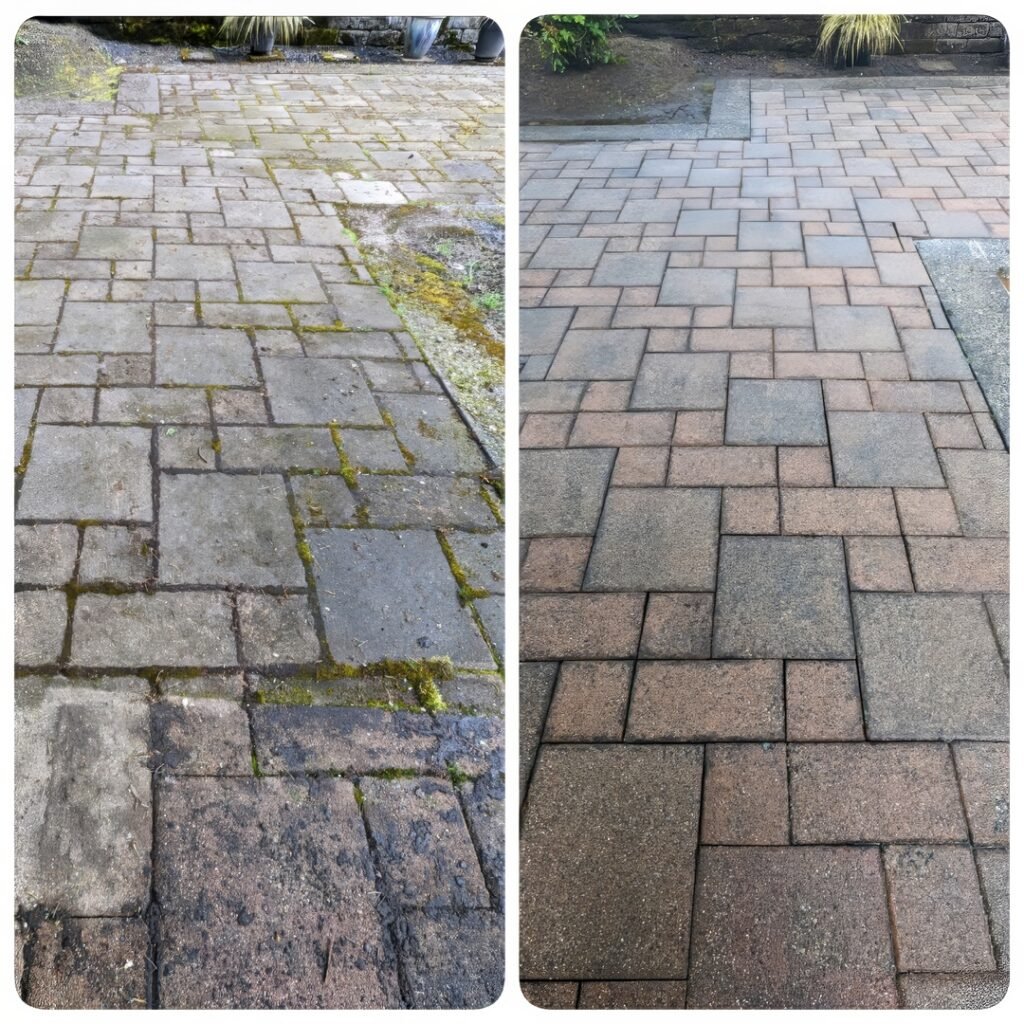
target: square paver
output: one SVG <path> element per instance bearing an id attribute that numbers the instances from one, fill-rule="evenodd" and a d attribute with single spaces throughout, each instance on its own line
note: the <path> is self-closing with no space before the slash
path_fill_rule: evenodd
<path id="1" fill-rule="evenodd" d="M 943 450 L 938 454 L 965 535 L 973 537 L 988 536 L 1006 536 L 1009 526 L 1009 456 L 1006 452 L 957 450 Z"/>
<path id="2" fill-rule="evenodd" d="M 703 269 L 673 268 L 665 271 L 658 299 L 659 305 L 732 305 L 736 279 L 736 271 L 729 269 Z"/>
<path id="3" fill-rule="evenodd" d="M 701 830 L 701 844 L 752 845 L 786 845 L 789 837 L 788 788 L 785 744 L 766 743 L 716 744 L 708 744 Z"/>
<path id="4" fill-rule="evenodd" d="M 972 839 L 977 845 L 1005 845 L 1009 838 L 1009 747 L 1006 743 L 959 742 L 952 746 Z"/>
<path id="5" fill-rule="evenodd" d="M 836 484 L 840 486 L 909 487 L 943 487 L 945 482 L 922 415 L 917 413 L 881 412 L 829 412 L 828 419 Z"/>
<path id="6" fill-rule="evenodd" d="M 584 586 L 588 590 L 613 591 L 659 591 L 712 590 L 715 584 L 720 496 L 718 490 L 694 488 L 612 488 L 607 497 L 591 555 Z"/>
<path id="7" fill-rule="evenodd" d="M 738 230 L 739 210 L 684 210 L 681 214 L 674 233 L 678 236 L 735 236 Z"/>
<path id="8" fill-rule="evenodd" d="M 796 741 L 862 740 L 864 735 L 859 684 L 856 663 L 852 661 L 789 661 L 786 667 L 786 697 L 787 739 Z"/>
<path id="9" fill-rule="evenodd" d="M 361 529 L 357 530 L 312 530 L 307 533 L 328 644 L 335 659 L 350 664 L 371 664 L 385 659 L 406 660 L 449 656 L 456 665 L 471 667 L 493 667 L 493 660 L 468 610 L 460 605 L 455 579 L 433 531 L 412 530 L 399 533 Z"/>
<path id="10" fill-rule="evenodd" d="M 696 882 L 692 947 L 688 987 L 688 1006 L 699 1008 L 894 1008 L 898 1005 L 893 957 L 880 856 L 877 849 L 845 847 L 706 847 L 701 850 Z"/>
<path id="11" fill-rule="evenodd" d="M 553 979 L 650 978 L 678 977 L 685 973 L 703 758 L 699 746 L 543 746 L 533 774 L 523 827 L 523 856 L 521 862 L 521 960 L 523 975 Z"/>
<path id="12" fill-rule="evenodd" d="M 799 251 L 803 249 L 803 237 L 800 223 L 795 222 L 740 221 L 737 248 L 741 251 Z"/>
<path id="13" fill-rule="evenodd" d="M 147 353 L 151 351 L 150 327 L 151 307 L 149 303 L 133 302 L 65 302 L 56 341 L 55 351 L 96 352 L 126 352 Z"/>
<path id="14" fill-rule="evenodd" d="M 161 582 L 173 584 L 200 584 L 305 587 L 305 574 L 297 550 L 297 543 L 283 480 L 275 476 L 249 476 L 210 474 L 164 475 L 161 481 L 159 539 Z"/>
<path id="15" fill-rule="evenodd" d="M 848 658 L 855 656 L 844 555 L 841 538 L 765 537 L 726 536 L 722 538 L 714 630 L 713 649 L 715 657 Z"/>
<path id="16" fill-rule="evenodd" d="M 733 315 L 733 327 L 809 327 L 813 322 L 808 288 L 801 287 L 742 287 L 737 287 Z"/>
<path id="17" fill-rule="evenodd" d="M 729 356 L 724 353 L 648 353 L 642 358 L 629 406 L 634 409 L 681 409 L 696 410 L 721 409 L 725 407 L 729 364 Z"/>
<path id="18" fill-rule="evenodd" d="M 383 421 L 364 379 L 351 359 L 270 357 L 262 359 L 261 363 L 273 415 L 276 422 L 294 424 L 323 424 L 332 423 L 381 426 Z"/>
<path id="19" fill-rule="evenodd" d="M 888 307 L 827 305 L 814 307 L 815 336 L 818 349 L 822 351 L 870 351 L 899 350 L 900 345 Z"/>
<path id="20" fill-rule="evenodd" d="M 820 382 L 812 380 L 731 380 L 729 390 L 725 440 L 730 444 L 807 445 L 825 445 L 828 441 Z"/>
<path id="21" fill-rule="evenodd" d="M 253 385 L 259 383 L 251 342 L 244 331 L 229 329 L 158 327 L 157 332 L 156 359 L 156 379 L 158 384 Z"/>
<path id="22" fill-rule="evenodd" d="M 925 595 L 857 594 L 853 598 L 860 653 L 867 732 L 871 739 L 1006 739 L 1008 734 L 1008 681 L 981 597 L 966 595 Z"/>
<path id="23" fill-rule="evenodd" d="M 615 449 L 595 449 L 584 450 L 525 451 L 520 454 L 521 534 L 525 537 L 556 535 L 586 536 L 595 533 L 615 457 Z"/>
<path id="24" fill-rule="evenodd" d="M 150 521 L 153 516 L 152 497 L 151 436 L 149 430 L 129 427 L 39 425 L 36 430 L 29 463 L 18 502 L 18 515 L 23 518 L 61 520 Z"/>
<path id="25" fill-rule="evenodd" d="M 568 379 L 599 380 L 632 379 L 636 374 L 644 349 L 647 331 L 642 329 L 580 329 L 567 331 L 562 341 L 547 376 L 549 380 Z"/>
<path id="26" fill-rule="evenodd" d="M 812 235 L 807 237 L 805 244 L 808 267 L 874 267 L 874 258 L 869 244 L 865 236 L 840 236 Z"/>
<path id="27" fill-rule="evenodd" d="M 968 363 L 952 330 L 910 329 L 901 331 L 900 337 L 912 379 L 919 380 L 973 380 L 973 374 Z"/>
<path id="28" fill-rule="evenodd" d="M 249 302 L 324 302 L 327 298 L 312 265 L 304 263 L 287 264 L 263 262 L 239 262 L 237 266 L 237 274 L 241 284 L 243 300 Z"/>
<path id="29" fill-rule="evenodd" d="M 590 282 L 591 286 L 638 286 L 657 285 L 661 283 L 668 257 L 666 253 L 606 253 L 600 260 Z"/>

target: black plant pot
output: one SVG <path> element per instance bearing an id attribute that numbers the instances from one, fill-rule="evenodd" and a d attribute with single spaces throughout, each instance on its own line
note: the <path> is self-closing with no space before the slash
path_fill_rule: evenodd
<path id="1" fill-rule="evenodd" d="M 474 54 L 474 58 L 479 61 L 492 61 L 499 57 L 504 49 L 504 40 L 502 31 L 499 25 L 493 19 L 484 19 L 479 30 L 478 38 Z"/>
<path id="2" fill-rule="evenodd" d="M 275 38 L 273 30 L 256 33 L 252 38 L 250 46 L 251 54 L 255 56 L 266 56 L 272 54 Z"/>

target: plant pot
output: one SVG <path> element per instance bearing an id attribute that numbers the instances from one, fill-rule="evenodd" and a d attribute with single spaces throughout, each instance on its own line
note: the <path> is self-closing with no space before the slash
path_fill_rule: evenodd
<path id="1" fill-rule="evenodd" d="M 479 61 L 493 61 L 504 51 L 504 40 L 502 31 L 499 25 L 493 19 L 484 19 L 480 28 L 474 54 L 474 58 Z"/>
<path id="2" fill-rule="evenodd" d="M 407 60 L 422 60 L 433 44 L 439 32 L 443 18 L 412 17 L 407 24 L 404 35 L 404 55 Z"/>
<path id="3" fill-rule="evenodd" d="M 272 53 L 275 39 L 275 35 L 273 30 L 256 33 L 251 39 L 250 48 L 251 54 L 255 56 L 267 56 Z"/>

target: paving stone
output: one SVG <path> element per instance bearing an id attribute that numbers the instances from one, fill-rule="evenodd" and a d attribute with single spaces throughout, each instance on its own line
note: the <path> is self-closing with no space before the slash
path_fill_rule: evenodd
<path id="1" fill-rule="evenodd" d="M 998 645 L 1004 661 L 1009 659 L 1009 600 L 1008 595 L 985 595 L 985 604 L 990 616 Z"/>
<path id="2" fill-rule="evenodd" d="M 27 911 L 36 906 L 59 907 L 68 914 L 96 917 L 139 913 L 149 900 L 151 835 L 150 778 L 146 760 L 149 738 L 148 688 L 143 680 L 110 678 L 95 686 L 58 677 L 17 679 L 15 690 L 15 893 L 18 906 Z"/>
<path id="3" fill-rule="evenodd" d="M 504 570 L 505 558 L 503 533 L 478 534 L 449 529 L 444 536 L 468 584 L 472 587 L 494 593 L 505 593 Z"/>
<path id="4" fill-rule="evenodd" d="M 956 535 L 960 533 L 960 525 L 949 490 L 943 489 L 918 489 L 896 489 L 894 493 L 903 533 L 908 536 L 915 535 Z"/>
<path id="5" fill-rule="evenodd" d="M 963 595 L 940 596 L 857 594 L 853 599 L 857 629 L 868 736 L 873 739 L 1005 739 L 1007 734 L 1007 679 L 981 597 Z"/>
<path id="6" fill-rule="evenodd" d="M 570 447 L 591 447 L 606 448 L 617 444 L 621 447 L 663 445 L 669 442 L 673 430 L 674 414 L 667 410 L 662 412 L 580 412 L 576 416 L 569 442 Z"/>
<path id="7" fill-rule="evenodd" d="M 952 758 L 946 745 L 921 743 L 814 743 L 789 746 L 790 788 L 793 837 L 794 843 L 893 842 L 953 842 L 966 839 L 967 835 Z M 866 705 L 870 715 L 870 699 Z"/>
<path id="8" fill-rule="evenodd" d="M 846 542 L 847 566 L 851 590 L 876 591 L 913 591 L 914 587 L 903 539 L 897 537 L 849 537 Z"/>
<path id="9" fill-rule="evenodd" d="M 352 330 L 364 330 L 369 329 L 389 331 L 404 330 L 404 325 L 391 306 L 387 298 L 378 288 L 363 285 L 331 284 L 328 288 L 331 298 L 338 310 L 339 317 L 346 327 Z"/>
<path id="10" fill-rule="evenodd" d="M 831 487 L 833 482 L 830 452 L 829 447 L 781 447 L 778 452 L 779 484 L 784 487 Z"/>
<path id="11" fill-rule="evenodd" d="M 141 917 L 127 918 L 67 918 L 43 921 L 36 930 L 32 961 L 28 976 L 28 1004 L 40 1009 L 138 1009 L 146 1007 L 147 955 L 149 931 Z"/>
<path id="12" fill-rule="evenodd" d="M 160 578 L 163 583 L 304 587 L 305 575 L 299 556 L 285 488 L 281 478 L 273 476 L 197 475 L 163 475 L 161 482 L 160 549 Z"/>
<path id="13" fill-rule="evenodd" d="M 579 1008 L 593 1010 L 612 1009 L 684 1009 L 686 1004 L 686 983 L 681 981 L 604 981 L 604 982 L 582 982 Z"/>
<path id="14" fill-rule="evenodd" d="M 161 243 L 156 246 L 155 277 L 183 280 L 235 280 L 235 269 L 228 247 L 219 245 L 196 245 L 180 243 Z"/>
<path id="15" fill-rule="evenodd" d="M 634 286 L 661 285 L 665 272 L 667 253 L 605 253 L 601 258 L 590 281 L 590 286 Z M 679 212 L 669 218 L 674 221 Z"/>
<path id="16" fill-rule="evenodd" d="M 879 851 L 857 847 L 769 848 L 708 847 L 701 850 L 696 881 L 692 950 L 687 1005 L 696 1008 L 894 1008 L 898 1002 Z"/>
<path id="17" fill-rule="evenodd" d="M 615 449 L 589 449 L 562 451 L 525 451 L 520 454 L 521 536 L 528 537 L 551 535 L 592 535 L 596 530 L 615 457 Z"/>
<path id="18" fill-rule="evenodd" d="M 243 593 L 237 596 L 238 616 L 243 658 L 247 664 L 268 665 L 279 663 L 307 663 L 319 660 L 320 652 L 314 624 L 306 598 L 300 595 L 288 596 Z"/>
<path id="19" fill-rule="evenodd" d="M 1008 974 L 988 973 L 938 973 L 927 972 L 919 974 L 908 973 L 898 976 L 901 1003 L 907 1009 L 964 1009 L 969 1010 L 990 1008 L 999 1003 L 1006 995 L 1009 979 Z"/>
<path id="20" fill-rule="evenodd" d="M 447 780 L 362 778 L 360 782 L 361 806 L 374 847 L 375 857 L 392 898 L 400 907 L 421 909 L 449 907 L 453 909 L 487 908 L 490 904 L 488 891 L 455 793 Z M 425 846 L 422 836 L 431 836 L 430 846 Z"/>
<path id="21" fill-rule="evenodd" d="M 776 449 L 769 446 L 719 446 L 713 447 L 694 446 L 672 448 L 667 484 L 687 487 L 700 486 L 755 486 L 774 485 L 776 481 Z"/>
<path id="22" fill-rule="evenodd" d="M 644 594 L 571 594 L 543 595 L 523 594 L 520 600 L 520 657 L 526 660 L 538 660 L 548 658 L 619 658 L 635 656 L 640 635 L 644 606 Z"/>
<path id="23" fill-rule="evenodd" d="M 15 325 L 39 325 L 48 326 L 57 323 L 60 313 L 65 291 L 65 283 L 59 280 L 49 281 L 33 281 L 17 280 L 15 284 Z"/>
<path id="24" fill-rule="evenodd" d="M 61 656 L 67 620 L 67 599 L 61 591 L 22 591 L 15 594 L 14 605 L 15 661 L 17 665 L 32 666 L 56 663 Z"/>
<path id="25" fill-rule="evenodd" d="M 1009 483 L 1008 476 L 1009 458 L 1007 453 L 942 450 L 939 457 L 965 536 L 1005 536 L 1008 531 Z"/>
<path id="26" fill-rule="evenodd" d="M 339 186 L 349 203 L 363 205 L 403 205 L 408 201 L 401 191 L 391 182 L 378 181 L 352 180 L 339 182 Z"/>
<path id="27" fill-rule="evenodd" d="M 398 439 L 412 454 L 415 468 L 423 473 L 478 473 L 486 468 L 480 448 L 471 436 L 451 401 L 445 395 L 413 394 L 400 395 L 390 394 L 383 397 L 383 404 L 395 422 Z"/>
<path id="28" fill-rule="evenodd" d="M 25 446 L 27 442 L 37 403 L 38 393 L 36 389 L 22 388 L 17 388 L 14 393 L 14 410 L 15 414 L 14 433 L 14 455 L 16 465 L 21 463 Z"/>
<path id="29" fill-rule="evenodd" d="M 638 663 L 626 732 L 626 740 L 685 742 L 783 739 L 784 721 L 782 667 L 780 662 L 758 661 L 665 661 Z"/>
<path id="30" fill-rule="evenodd" d="M 1009 942 L 1010 938 L 1009 919 L 1009 859 L 1007 851 L 980 849 L 974 851 L 983 896 L 988 913 L 994 955 L 999 969 L 1005 971 L 1009 969 Z"/>
<path id="31" fill-rule="evenodd" d="M 641 658 L 701 659 L 710 657 L 713 602 L 713 594 L 651 594 L 648 600 L 639 652 Z"/>
<path id="32" fill-rule="evenodd" d="M 738 210 L 719 209 L 721 210 L 684 210 L 681 214 L 675 232 L 676 236 L 736 236 L 738 229 Z"/>
<path id="33" fill-rule="evenodd" d="M 531 269 L 591 269 L 597 266 L 605 247 L 606 240 L 602 238 L 549 238 L 542 242 L 528 263 Z"/>
<path id="34" fill-rule="evenodd" d="M 417 476 L 361 477 L 359 492 L 359 505 L 365 508 L 371 524 L 388 528 L 461 527 L 468 529 L 486 529 L 496 525 L 493 514 L 480 495 L 480 482 L 473 478 Z M 325 502 L 310 504 L 310 498 L 326 481 L 311 483 L 304 490 L 305 511 L 312 525 L 343 525 L 351 519 L 347 498 L 342 506 L 345 516 L 332 514 L 336 505 L 332 495 Z M 341 481 L 332 481 L 333 487 L 340 492 L 343 488 Z"/>
<path id="35" fill-rule="evenodd" d="M 614 488 L 607 495 L 583 586 L 589 590 L 658 591 L 711 590 L 715 583 L 720 497 L 716 491 L 708 489 L 684 489 Z"/>
<path id="36" fill-rule="evenodd" d="M 135 428 L 60 426 L 41 425 L 35 431 L 32 454 L 18 502 L 18 513 L 21 518 L 80 520 L 85 519 L 149 521 L 152 517 L 150 446 L 150 431 Z"/>
<path id="37" fill-rule="evenodd" d="M 161 895 L 161 939 L 158 968 L 162 1005 L 173 1008 L 247 1007 L 251 1008 L 312 1007 L 383 1008 L 400 1004 L 396 965 L 378 912 L 372 861 L 351 781 L 336 778 L 316 780 L 194 778 L 165 780 L 158 803 L 156 886 Z M 248 850 L 246 871 L 224 870 L 234 850 Z M 242 976 L 238 971 L 239 958 L 249 966 Z"/>
<path id="38" fill-rule="evenodd" d="M 112 526 L 89 526 L 84 531 L 78 570 L 79 582 L 86 585 L 103 582 L 142 583 L 153 578 L 153 561 L 155 548 L 151 532 L 146 528 Z"/>
<path id="39" fill-rule="evenodd" d="M 931 284 L 931 280 L 925 267 L 917 253 L 903 253 L 877 252 L 874 256 L 882 286 L 909 287 L 927 286 Z"/>
<path id="40" fill-rule="evenodd" d="M 73 242 L 77 240 L 81 226 L 82 216 L 81 211 L 55 211 L 27 210 L 15 212 L 15 235 L 19 242 L 58 242 L 62 241 Z"/>
<path id="41" fill-rule="evenodd" d="M 828 440 L 821 389 L 817 381 L 733 380 L 729 384 L 729 393 L 725 439 L 728 444 L 826 444 Z"/>
<path id="42" fill-rule="evenodd" d="M 736 845 L 783 845 L 788 842 L 789 830 L 787 769 L 785 744 L 719 744 L 707 746 L 703 810 L 701 821 L 701 843 Z"/>
<path id="43" fill-rule="evenodd" d="M 378 430 L 352 430 L 345 433 L 342 439 L 343 448 L 353 466 L 364 468 L 374 472 L 389 471 L 404 471 L 408 466 L 394 437 L 390 431 Z"/>
<path id="44" fill-rule="evenodd" d="M 409 913 L 404 920 L 401 955 L 403 976 L 410 995 L 410 1005 L 416 1009 L 442 1008 L 469 1009 L 486 1007 L 495 1002 L 501 993 L 504 972 L 502 919 L 498 913 L 471 911 L 465 915 Z"/>
<path id="45" fill-rule="evenodd" d="M 50 354 L 29 354 L 15 356 L 15 379 L 20 388 L 14 393 L 30 406 L 29 396 L 34 394 L 25 386 L 70 385 L 95 385 L 99 363 L 96 355 Z M 31 419 L 31 411 L 26 407 L 22 408 L 20 414 L 24 416 L 26 421 Z"/>
<path id="46" fill-rule="evenodd" d="M 733 322 L 733 327 L 811 327 L 812 317 L 808 288 L 795 287 L 747 287 L 741 286 L 736 288 Z"/>
<path id="47" fill-rule="evenodd" d="M 573 317 L 574 312 L 573 308 L 545 307 L 525 308 L 520 310 L 519 349 L 521 355 L 547 354 L 555 352 Z"/>
<path id="48" fill-rule="evenodd" d="M 536 538 L 530 541 L 526 557 L 520 568 L 519 583 L 521 592 L 532 591 L 552 592 L 565 591 L 577 591 L 581 589 L 592 540 L 588 537 L 566 537 Z"/>
<path id="49" fill-rule="evenodd" d="M 660 281 L 661 286 L 658 298 L 659 305 L 681 305 L 688 306 L 709 305 L 730 305 L 733 301 L 736 282 L 736 271 L 729 269 L 687 269 L 671 268 L 666 271 Z"/>
<path id="50" fill-rule="evenodd" d="M 71 662 L 84 667 L 201 666 L 209 667 L 234 665 L 236 660 L 230 605 L 226 596 L 217 592 L 180 592 L 147 594 L 137 593 L 114 595 L 99 593 L 82 593 L 76 602 L 71 649 Z"/>
<path id="51" fill-rule="evenodd" d="M 605 380 L 630 379 L 636 376 L 646 340 L 646 331 L 638 329 L 623 329 L 619 330 L 569 330 L 563 339 L 547 376 L 550 380 L 567 379 Z"/>
<path id="52" fill-rule="evenodd" d="M 852 658 L 854 651 L 842 542 L 838 538 L 756 537 L 728 537 L 722 537 L 713 646 L 715 657 Z"/>
<path id="53" fill-rule="evenodd" d="M 232 385 L 250 386 L 259 383 L 250 340 L 243 331 L 222 329 L 158 327 L 157 332 L 156 359 L 156 379 L 159 384 Z"/>
<path id="54" fill-rule="evenodd" d="M 926 414 L 926 418 L 933 443 L 937 449 L 944 448 L 981 448 L 985 446 L 980 435 L 974 416 L 970 414 Z"/>
<path id="55" fill-rule="evenodd" d="M 843 236 L 811 235 L 804 240 L 808 267 L 864 267 L 871 268 L 875 266 L 873 255 L 867 239 L 862 236 Z"/>
<path id="56" fill-rule="evenodd" d="M 856 202 L 861 218 L 864 222 L 914 222 L 920 219 L 918 212 L 912 201 L 908 199 L 874 198 L 857 198 Z"/>
<path id="57" fill-rule="evenodd" d="M 543 747 L 535 770 L 523 826 L 523 855 L 521 863 L 521 966 L 525 977 L 541 975 L 550 978 L 666 978 L 685 974 L 701 776 L 701 753 L 697 747 L 636 747 L 569 745 Z M 643 834 L 645 842 L 638 846 L 633 838 Z"/>
<path id="58" fill-rule="evenodd" d="M 725 409 L 728 372 L 728 357 L 724 354 L 700 353 L 648 353 L 642 358 L 629 406 L 634 409 Z"/>
<path id="59" fill-rule="evenodd" d="M 949 971 L 992 970 L 996 967 L 973 856 L 968 848 L 942 846 L 892 846 L 883 851 L 894 929 L 897 961 L 900 971 Z"/>
<path id="60" fill-rule="evenodd" d="M 380 413 L 354 363 L 348 359 L 270 357 L 260 359 L 274 421 L 285 424 L 324 424 L 334 422 L 349 424 L 380 426 L 382 422 Z"/>
<path id="61" fill-rule="evenodd" d="M 559 668 L 558 662 L 524 662 L 520 663 L 519 686 L 520 715 L 519 722 L 519 784 L 521 805 L 528 795 L 528 785 L 537 752 L 539 748 L 552 693 Z"/>
<path id="62" fill-rule="evenodd" d="M 89 423 L 93 417 L 94 398 L 95 392 L 90 388 L 49 388 L 44 390 L 37 414 L 37 423 Z"/>
<path id="63" fill-rule="evenodd" d="M 209 407 L 205 391 L 198 388 L 173 387 L 141 388 L 130 387 L 104 388 L 100 390 L 98 419 L 104 423 L 151 425 L 169 423 L 198 423 L 207 424 L 209 420 Z"/>
<path id="64" fill-rule="evenodd" d="M 819 305 L 814 307 L 814 327 L 818 348 L 823 351 L 874 351 L 899 350 L 900 346 L 889 309 L 882 306 L 861 306 Z"/>
<path id="65" fill-rule="evenodd" d="M 220 427 L 219 432 L 221 465 L 228 469 L 248 469 L 264 471 L 282 471 L 290 469 L 310 469 L 339 470 L 341 465 L 338 451 L 327 428 L 299 428 L 260 426 L 240 427 Z"/>
<path id="66" fill-rule="evenodd" d="M 624 729 L 632 675 L 632 663 L 627 661 L 584 662 L 563 662 L 559 674 L 558 681 L 547 717 L 544 738 L 550 742 L 620 742 Z"/>
<path id="67" fill-rule="evenodd" d="M 949 330 L 902 330 L 900 336 L 912 378 L 919 380 L 973 380 L 973 375 L 953 332 Z"/>
<path id="68" fill-rule="evenodd" d="M 803 249 L 804 243 L 800 224 L 788 222 L 758 221 L 741 221 L 739 225 L 737 250 L 742 251 L 799 251 Z"/>
<path id="69" fill-rule="evenodd" d="M 520 981 L 520 987 L 523 997 L 532 1005 L 545 1009 L 575 1009 L 577 1005 L 578 990 L 580 986 L 577 982 L 555 982 L 527 981 Z"/>
<path id="70" fill-rule="evenodd" d="M 668 447 L 650 447 L 623 448 L 617 453 L 612 479 L 612 486 L 660 486 L 664 484 L 670 452 Z"/>
<path id="71" fill-rule="evenodd" d="M 1009 548 L 1006 539 L 942 537 L 908 537 L 907 545 L 917 589 L 928 592 L 1009 592 Z"/>
<path id="72" fill-rule="evenodd" d="M 744 534 L 773 534 L 779 532 L 779 491 L 774 488 L 737 487 L 723 489 L 721 528 L 721 533 Z"/>
<path id="73" fill-rule="evenodd" d="M 337 772 L 361 774 L 400 770 L 436 773 L 442 765 L 438 763 L 439 738 L 432 719 L 426 715 L 388 711 L 377 708 L 312 706 L 264 703 L 252 711 L 254 743 L 260 769 L 265 774 L 294 774 Z"/>
<path id="74" fill-rule="evenodd" d="M 152 348 L 150 329 L 151 305 L 143 302 L 120 302 L 115 305 L 98 302 L 65 302 L 57 335 L 55 352 L 122 352 L 149 353 Z"/>
<path id="75" fill-rule="evenodd" d="M 350 664 L 370 664 L 386 658 L 400 660 L 447 656 L 462 667 L 492 667 L 492 658 L 468 611 L 459 605 L 454 577 L 433 532 L 411 531 L 395 534 L 377 530 L 312 530 L 307 533 L 328 644 L 335 659 Z"/>
<path id="76" fill-rule="evenodd" d="M 68 582 L 74 574 L 78 543 L 78 529 L 70 524 L 15 525 L 15 544 L 14 559 L 16 583 L 60 586 Z"/>
<path id="77" fill-rule="evenodd" d="M 887 489 L 811 487 L 807 488 L 784 488 L 780 490 L 782 513 L 782 532 L 786 534 L 827 535 L 900 535 L 900 526 L 891 492 Z"/>
<path id="78" fill-rule="evenodd" d="M 252 775 L 252 745 L 248 718 L 244 708 L 236 701 L 212 698 L 196 698 L 170 695 L 153 704 L 151 710 L 151 757 L 154 770 L 175 775 Z"/>
<path id="79" fill-rule="evenodd" d="M 852 661 L 791 661 L 786 663 L 786 721 L 787 739 L 794 741 L 861 740 L 864 736 L 861 708 L 861 700 L 856 663 Z"/>
<path id="80" fill-rule="evenodd" d="M 922 416 L 917 413 L 887 412 L 828 412 L 828 421 L 836 483 L 841 486 L 894 487 L 943 487 L 944 480 Z"/>
<path id="81" fill-rule="evenodd" d="M 972 839 L 975 844 L 1005 845 L 1008 841 L 1009 829 L 1009 757 L 1007 744 L 959 742 L 952 746 Z"/>

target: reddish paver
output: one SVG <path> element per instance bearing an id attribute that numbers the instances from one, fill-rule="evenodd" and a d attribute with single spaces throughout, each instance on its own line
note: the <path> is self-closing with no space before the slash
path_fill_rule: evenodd
<path id="1" fill-rule="evenodd" d="M 903 537 L 849 537 L 846 541 L 847 567 L 851 589 L 870 591 L 912 591 L 914 587 Z"/>
<path id="2" fill-rule="evenodd" d="M 860 740 L 864 738 L 860 693 L 856 663 L 849 661 L 789 661 L 786 665 L 786 700 L 787 738 L 792 741 Z"/>
<path id="3" fill-rule="evenodd" d="M 630 657 L 635 654 L 640 634 L 644 603 L 643 594 L 580 594 L 548 595 L 523 595 L 520 604 L 520 655 L 525 660 L 542 660 L 546 658 L 613 658 Z"/>
<path id="4" fill-rule="evenodd" d="M 581 984 L 579 1009 L 683 1009 L 686 1004 L 686 983 L 682 981 L 594 981 Z"/>
<path id="5" fill-rule="evenodd" d="M 701 659 L 710 657 L 713 602 L 713 595 L 693 593 L 673 594 L 650 594 L 648 599 L 639 653 L 640 658 Z"/>
<path id="6" fill-rule="evenodd" d="M 701 832 L 701 843 L 706 844 L 751 845 L 772 845 L 787 844 L 789 836 L 787 771 L 785 745 L 768 743 L 714 744 L 707 745 Z"/>
<path id="7" fill-rule="evenodd" d="M 548 741 L 620 741 L 624 727 L 632 674 L 632 661 L 607 661 L 603 662 L 563 662 L 548 714 L 544 739 Z"/>

